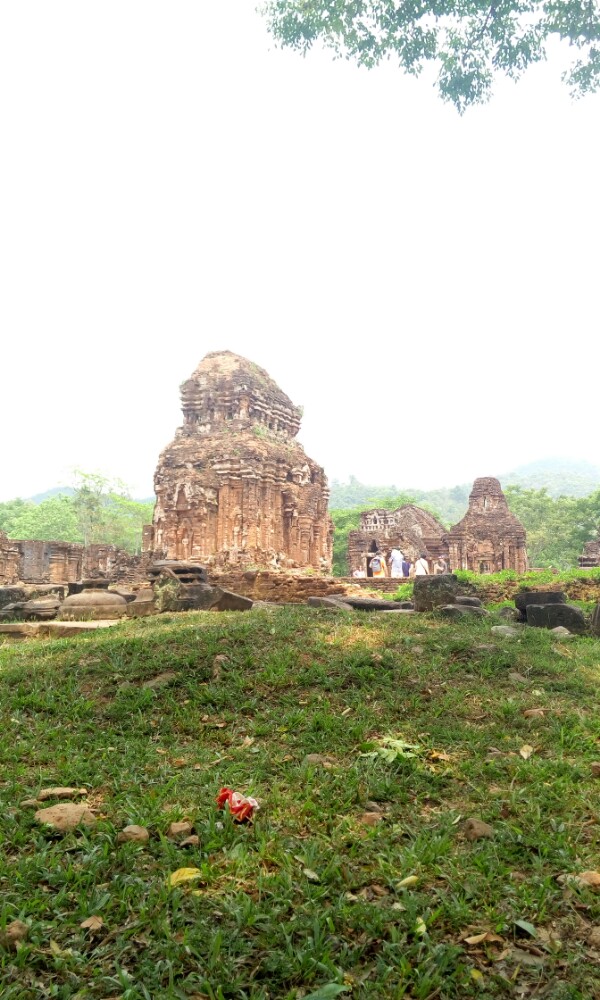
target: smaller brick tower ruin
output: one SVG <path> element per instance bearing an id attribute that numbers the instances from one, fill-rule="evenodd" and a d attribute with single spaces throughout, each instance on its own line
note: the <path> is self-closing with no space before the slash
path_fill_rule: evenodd
<path id="1" fill-rule="evenodd" d="M 491 477 L 475 479 L 469 499 L 468 511 L 461 521 L 450 530 L 448 537 L 451 570 L 462 569 L 480 573 L 491 573 L 510 569 L 522 574 L 527 571 L 526 532 L 518 518 L 510 511 L 498 480 Z"/>
<path id="2" fill-rule="evenodd" d="M 144 549 L 156 557 L 192 561 L 214 566 L 269 567 L 330 569 L 333 529 L 327 510 L 329 492 L 324 470 L 309 458 L 295 438 L 300 426 L 301 412 L 262 368 L 246 359 L 227 351 L 208 354 L 181 388 L 183 422 L 171 444 L 161 454 L 155 476 L 156 507 L 152 526 L 144 530 Z"/>

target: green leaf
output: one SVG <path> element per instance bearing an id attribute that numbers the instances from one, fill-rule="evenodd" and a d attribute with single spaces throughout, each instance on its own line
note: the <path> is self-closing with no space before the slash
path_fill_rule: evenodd
<path id="1" fill-rule="evenodd" d="M 537 933 L 535 928 L 530 922 L 523 920 L 516 920 L 514 923 L 515 928 L 522 931 L 527 935 L 533 937 L 537 937 Z"/>
<path id="2" fill-rule="evenodd" d="M 333 983 L 329 983 L 316 991 L 306 996 L 303 1000 L 328 1000 L 350 990 L 350 986 Z"/>

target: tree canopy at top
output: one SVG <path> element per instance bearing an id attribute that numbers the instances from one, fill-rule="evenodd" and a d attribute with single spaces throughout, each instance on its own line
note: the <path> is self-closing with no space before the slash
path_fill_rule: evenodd
<path id="1" fill-rule="evenodd" d="M 600 85 L 600 4 L 597 0 L 456 0 L 267 0 L 262 6 L 270 29 L 277 42 L 306 53 L 318 41 L 334 50 L 336 55 L 353 59 L 360 65 L 372 67 L 386 58 L 395 58 L 406 72 L 417 75 L 429 61 L 438 67 L 437 87 L 443 99 L 452 102 L 461 113 L 471 104 L 480 103 L 489 98 L 495 76 L 501 74 L 517 79 L 530 64 L 545 59 L 548 41 L 559 38 L 574 49 L 571 67 L 563 76 L 575 97 L 597 90 Z"/>

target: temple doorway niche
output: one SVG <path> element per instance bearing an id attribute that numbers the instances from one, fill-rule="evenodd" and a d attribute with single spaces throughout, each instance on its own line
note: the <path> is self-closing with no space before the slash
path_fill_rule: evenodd
<path id="1" fill-rule="evenodd" d="M 367 577 L 373 577 L 373 572 L 371 566 L 371 559 L 374 554 L 379 550 L 379 546 L 377 540 L 373 539 L 370 544 L 368 554 L 366 560 L 366 573 Z"/>

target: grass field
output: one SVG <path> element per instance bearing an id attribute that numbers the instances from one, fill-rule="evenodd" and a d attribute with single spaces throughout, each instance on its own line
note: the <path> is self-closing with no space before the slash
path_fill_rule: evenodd
<path id="1" fill-rule="evenodd" d="M 576 1000 L 600 997 L 600 891 L 577 876 L 600 868 L 600 781 L 591 765 L 600 760 L 600 639 L 559 640 L 543 630 L 523 630 L 513 639 L 492 635 L 489 620 L 449 624 L 429 615 L 399 616 L 278 608 L 242 614 L 193 614 L 142 619 L 82 639 L 0 646 L 1 773 L 0 846 L 0 932 L 17 918 L 29 926 L 18 948 L 0 945 L 1 1000 L 52 998 L 209 998 L 213 1000 L 353 997 L 357 1000 L 514 997 Z M 98 823 L 61 836 L 34 822 L 34 809 L 20 803 L 54 784 L 85 788 Z M 222 785 L 256 796 L 261 807 L 253 824 L 237 825 L 214 804 Z M 183 848 L 166 834 L 171 821 L 189 818 L 201 843 Z M 147 844 L 117 843 L 117 833 L 127 824 L 143 824 L 151 834 Z M 493 836 L 469 841 L 469 818 L 491 825 Z M 170 874 L 187 867 L 198 869 L 193 880 L 171 888 Z M 96 930 L 79 926 L 92 916 L 102 918 Z"/>

